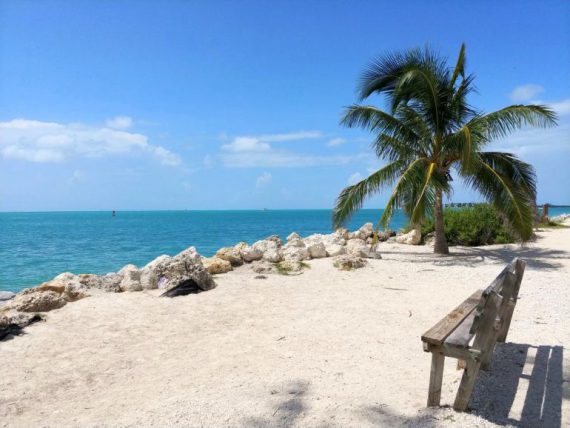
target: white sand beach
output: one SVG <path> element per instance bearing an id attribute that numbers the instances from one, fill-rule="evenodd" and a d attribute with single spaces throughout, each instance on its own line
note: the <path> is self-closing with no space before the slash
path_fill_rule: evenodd
<path id="1" fill-rule="evenodd" d="M 364 268 L 349 272 L 337 271 L 329 258 L 309 261 L 311 267 L 298 276 L 269 275 L 261 280 L 245 265 L 227 274 L 215 277 L 219 287 L 204 293 L 174 298 L 158 298 L 159 290 L 131 293 L 101 293 L 48 313 L 47 320 L 25 328 L 25 334 L 0 343 L 0 426 L 145 426 L 266 427 L 281 426 L 326 427 L 401 426 L 570 426 L 570 229 L 539 231 L 537 241 L 526 246 L 506 245 L 475 248 L 453 247 L 451 257 L 433 256 L 430 247 L 381 243 L 382 260 L 371 260 Z M 507 343 L 498 345 L 489 371 L 480 374 L 471 403 L 472 413 L 458 413 L 450 409 L 461 377 L 453 359 L 446 359 L 441 409 L 425 408 L 431 355 L 423 352 L 420 335 L 477 289 L 485 287 L 515 255 L 528 261 Z"/>

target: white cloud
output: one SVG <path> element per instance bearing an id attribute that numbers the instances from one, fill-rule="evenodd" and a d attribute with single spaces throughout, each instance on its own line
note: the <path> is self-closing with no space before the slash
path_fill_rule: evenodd
<path id="1" fill-rule="evenodd" d="M 133 126 L 133 121 L 131 117 L 125 116 L 117 116 L 115 117 L 107 120 L 106 122 L 106 126 L 110 128 L 117 129 L 127 129 Z"/>
<path id="2" fill-rule="evenodd" d="M 99 157 L 132 153 L 137 151 L 150 153 L 165 165 L 179 165 L 181 161 L 180 157 L 163 147 L 151 145 L 148 141 L 148 137 L 142 134 L 103 127 L 96 127 L 83 124 L 64 124 L 23 119 L 16 119 L 8 122 L 0 122 L 0 155 L 7 159 L 16 159 L 42 163 L 53 162 L 62 162 L 72 157 Z"/>
<path id="3" fill-rule="evenodd" d="M 515 87 L 509 96 L 513 101 L 517 102 L 528 101 L 545 90 L 542 86 L 535 84 L 527 84 Z"/>
<path id="4" fill-rule="evenodd" d="M 327 146 L 331 147 L 335 147 L 343 144 L 347 142 L 347 140 L 343 138 L 333 138 L 327 142 Z"/>
<path id="5" fill-rule="evenodd" d="M 348 185 L 353 185 L 357 183 L 363 179 L 363 177 L 361 173 L 360 172 L 356 172 L 351 175 L 350 176 L 347 181 Z"/>
<path id="6" fill-rule="evenodd" d="M 319 165 L 343 165 L 363 158 L 364 154 L 336 156 L 327 156 L 297 153 L 282 149 L 275 148 L 269 143 L 278 142 L 323 138 L 323 133 L 319 131 L 302 131 L 285 134 L 277 134 L 257 136 L 240 136 L 233 139 L 231 143 L 222 145 L 221 162 L 227 167 L 239 168 L 258 167 L 307 167 Z"/>
<path id="7" fill-rule="evenodd" d="M 557 127 L 544 129 L 540 128 L 531 128 L 522 130 L 499 142 L 494 143 L 489 150 L 496 150 L 510 152 L 520 155 L 539 152 L 551 152 L 570 151 L 570 124 L 566 123 Z"/>
<path id="8" fill-rule="evenodd" d="M 259 189 L 263 188 L 267 186 L 271 183 L 272 179 L 272 175 L 268 172 L 264 172 L 259 176 L 257 177 L 256 182 L 256 188 Z"/>

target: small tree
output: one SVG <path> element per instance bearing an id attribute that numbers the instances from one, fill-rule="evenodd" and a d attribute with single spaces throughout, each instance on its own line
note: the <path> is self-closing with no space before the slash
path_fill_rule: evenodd
<path id="1" fill-rule="evenodd" d="M 333 223 L 335 228 L 347 221 L 353 213 L 361 207 L 365 199 L 383 187 L 395 184 L 379 224 L 386 228 L 395 208 L 402 207 L 414 225 L 433 215 L 435 222 L 435 253 L 445 254 L 449 252 L 443 224 L 443 194 L 451 194 L 452 168 L 456 171 L 470 187 L 480 192 L 507 220 L 523 241 L 532 236 L 533 220 L 532 205 L 536 195 L 536 179 L 533 167 L 509 153 L 482 151 L 491 141 L 503 137 L 526 125 L 547 127 L 556 125 L 556 114 L 543 105 L 512 105 L 486 115 L 468 104 L 467 97 L 473 89 L 474 76 L 465 74 L 465 45 L 462 45 L 454 68 L 448 68 L 445 59 L 426 48 L 387 55 L 371 63 L 362 76 L 359 86 L 359 97 L 363 100 L 374 94 L 385 95 L 389 108 L 389 112 L 369 105 L 352 105 L 347 108 L 340 123 L 348 127 L 362 127 L 377 135 L 371 146 L 379 158 L 386 160 L 388 164 L 355 185 L 346 187 L 337 199 L 333 214 Z"/>

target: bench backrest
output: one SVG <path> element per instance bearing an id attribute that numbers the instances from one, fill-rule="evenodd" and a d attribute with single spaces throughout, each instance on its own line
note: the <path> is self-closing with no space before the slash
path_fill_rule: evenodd
<path id="1" fill-rule="evenodd" d="M 485 351 L 488 347 L 493 346 L 498 337 L 502 332 L 506 336 L 518 296 L 526 264 L 522 259 L 515 258 L 497 277 L 483 293 L 475 311 L 474 321 L 469 332 L 475 335 L 473 348 Z"/>

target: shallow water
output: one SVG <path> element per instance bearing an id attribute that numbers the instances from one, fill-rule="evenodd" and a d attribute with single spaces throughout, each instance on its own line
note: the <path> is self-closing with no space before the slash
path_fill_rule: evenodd
<path id="1" fill-rule="evenodd" d="M 0 290 L 15 291 L 41 283 L 63 272 L 102 274 L 118 270 L 126 264 L 131 263 L 141 266 L 162 254 L 174 255 L 190 246 L 195 246 L 200 254 L 211 257 L 220 247 L 233 245 L 241 241 L 251 243 L 275 233 L 284 238 L 294 230 L 303 236 L 315 233 L 331 233 L 331 210 L 260 210 L 254 211 L 172 211 L 118 212 L 115 218 L 108 212 L 0 213 Z M 361 210 L 351 219 L 350 228 L 357 228 L 366 222 L 377 222 L 383 210 Z M 396 212 L 390 226 L 396 230 L 406 225 L 406 219 L 402 212 Z"/>

